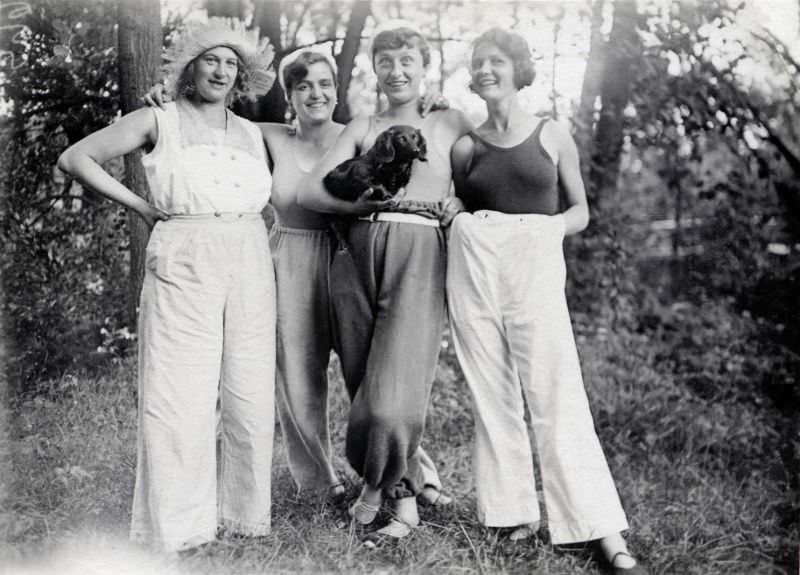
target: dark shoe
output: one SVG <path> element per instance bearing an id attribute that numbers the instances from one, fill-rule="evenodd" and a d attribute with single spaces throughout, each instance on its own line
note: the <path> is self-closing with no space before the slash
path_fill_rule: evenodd
<path id="1" fill-rule="evenodd" d="M 610 561 L 612 575 L 649 575 L 649 572 L 634 558 L 629 553 L 623 552 L 617 552 Z M 627 556 L 636 561 L 636 564 L 630 567 L 620 567 L 615 565 L 615 561 L 619 555 Z"/>
<path id="2" fill-rule="evenodd" d="M 347 494 L 346 485 L 342 482 L 338 482 L 328 486 L 326 494 L 326 502 L 331 505 L 339 505 L 345 501 Z"/>

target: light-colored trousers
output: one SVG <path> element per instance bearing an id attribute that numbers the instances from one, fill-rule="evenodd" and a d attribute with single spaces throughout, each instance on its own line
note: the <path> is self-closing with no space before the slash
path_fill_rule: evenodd
<path id="1" fill-rule="evenodd" d="M 458 359 L 473 395 L 476 426 L 473 464 L 480 522 L 497 527 L 534 523 L 540 519 L 530 442 L 524 417 L 523 393 L 528 404 L 540 466 L 544 503 L 552 542 L 557 544 L 589 541 L 627 529 L 627 521 L 597 436 L 584 387 L 564 291 L 566 274 L 563 253 L 564 221 L 562 215 L 515 214 L 483 211 L 456 216 L 449 241 L 447 288 L 452 332 Z"/>
<path id="2" fill-rule="evenodd" d="M 168 552 L 214 540 L 218 524 L 244 535 L 265 535 L 270 529 L 270 478 L 274 421 L 275 310 L 274 277 L 265 225 L 259 214 L 223 214 L 219 217 L 185 216 L 156 224 L 147 247 L 145 280 L 141 294 L 139 368 L 139 414 L 137 468 L 130 538 Z M 219 461 L 216 447 L 218 399 L 220 412 L 221 438 Z"/>

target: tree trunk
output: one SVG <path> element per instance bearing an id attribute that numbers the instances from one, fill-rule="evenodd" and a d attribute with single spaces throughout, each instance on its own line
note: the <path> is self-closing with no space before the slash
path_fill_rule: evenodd
<path id="1" fill-rule="evenodd" d="M 224 17 L 244 19 L 245 15 L 245 10 L 246 4 L 244 0 L 206 0 L 205 4 L 206 12 L 209 17 Z"/>
<path id="2" fill-rule="evenodd" d="M 350 112 L 347 100 L 349 85 L 351 81 L 355 58 L 359 50 L 362 34 L 366 19 L 370 13 L 370 0 L 357 0 L 353 3 L 341 50 L 336 59 L 338 68 L 338 104 L 334 114 L 334 119 L 339 122 L 345 123 L 350 120 Z"/>
<path id="3" fill-rule="evenodd" d="M 576 131 L 576 140 L 582 159 L 581 163 L 584 180 L 589 184 L 590 167 L 593 150 L 592 144 L 595 104 L 600 94 L 603 76 L 605 48 L 605 41 L 602 34 L 604 0 L 593 0 L 591 11 L 590 48 L 582 86 L 579 108 L 575 119 Z"/>
<path id="4" fill-rule="evenodd" d="M 139 98 L 148 88 L 156 83 L 160 61 L 162 38 L 160 7 L 160 0 L 118 0 L 117 7 L 118 31 L 118 58 L 121 112 L 125 115 L 141 106 Z M 127 306 L 130 325 L 135 328 L 137 320 L 137 309 L 144 273 L 144 254 L 149 232 L 143 221 L 137 214 L 129 212 L 130 251 L 130 265 L 128 299 Z M 138 151 L 124 156 L 125 169 L 124 184 L 138 195 L 148 198 L 149 194 L 144 171 L 140 161 L 142 152 Z"/>
<path id="5" fill-rule="evenodd" d="M 602 106 L 594 140 L 594 150 L 590 172 L 591 189 L 594 191 L 592 199 L 596 207 L 602 203 L 605 196 L 615 188 L 618 176 L 623 140 L 623 112 L 630 99 L 631 87 L 637 55 L 641 53 L 636 28 L 637 17 L 635 0 L 615 0 L 613 23 L 607 48 L 606 59 L 601 91 Z"/>
<path id="6" fill-rule="evenodd" d="M 255 3 L 253 24 L 259 27 L 261 35 L 269 38 L 275 50 L 276 57 L 273 66 L 276 72 L 281 58 L 288 50 L 283 45 L 280 25 L 283 7 L 282 0 L 260 0 Z M 259 121 L 284 123 L 287 106 L 285 97 L 277 79 L 270 91 L 258 100 L 254 106 L 250 106 L 252 113 L 246 115 L 252 120 Z"/>

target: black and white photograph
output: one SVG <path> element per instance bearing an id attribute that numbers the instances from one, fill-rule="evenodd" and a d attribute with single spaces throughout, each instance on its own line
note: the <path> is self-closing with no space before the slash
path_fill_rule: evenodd
<path id="1" fill-rule="evenodd" d="M 352 574 L 357 575 L 800 575 L 800 0 L 2 0 L 0 15 L 0 572 L 12 575 Z"/>

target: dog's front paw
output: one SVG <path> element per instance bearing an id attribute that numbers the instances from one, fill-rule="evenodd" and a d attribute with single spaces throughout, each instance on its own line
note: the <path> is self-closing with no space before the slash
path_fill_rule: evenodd
<path id="1" fill-rule="evenodd" d="M 369 187 L 367 198 L 373 201 L 384 201 L 392 199 L 393 195 L 391 192 L 382 185 L 378 184 Z"/>

